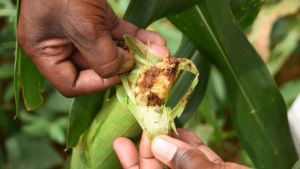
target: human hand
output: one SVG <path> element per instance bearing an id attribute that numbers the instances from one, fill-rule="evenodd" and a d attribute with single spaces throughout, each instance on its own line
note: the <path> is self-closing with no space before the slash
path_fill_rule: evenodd
<path id="1" fill-rule="evenodd" d="M 18 28 L 18 40 L 22 47 L 44 76 L 64 95 L 68 97 L 83 95 L 98 91 L 100 91 L 115 85 L 120 82 L 119 74 L 126 72 L 133 66 L 133 60 L 128 52 L 116 46 L 114 40 L 123 40 L 124 33 L 134 36 L 145 43 L 149 43 L 159 55 L 164 56 L 168 55 L 168 51 L 165 45 L 165 40 L 155 33 L 141 29 L 130 23 L 117 18 L 114 13 L 105 0 L 58 0 L 52 1 L 30 0 L 22 0 Z"/>
<path id="2" fill-rule="evenodd" d="M 173 134 L 174 138 L 164 135 L 154 138 L 151 145 L 145 134 L 143 134 L 139 149 L 139 153 L 133 142 L 126 138 L 119 138 L 114 141 L 114 148 L 117 154 L 124 169 L 164 169 L 164 164 L 172 169 L 249 169 L 247 167 L 233 163 L 223 162 L 223 160 L 208 147 L 202 143 L 196 135 L 189 131 L 184 129 L 177 129 L 179 135 Z M 162 163 L 158 162 L 161 161 Z"/>

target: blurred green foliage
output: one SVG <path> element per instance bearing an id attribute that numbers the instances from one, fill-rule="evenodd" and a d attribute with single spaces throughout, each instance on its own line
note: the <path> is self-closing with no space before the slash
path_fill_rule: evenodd
<path id="1" fill-rule="evenodd" d="M 44 105 L 40 108 L 28 113 L 22 106 L 19 118 L 14 119 L 15 111 L 13 85 L 13 71 L 15 40 L 14 17 L 15 19 L 15 4 L 10 0 L 1 0 L 0 3 L 0 169 L 39 169 L 62 168 L 68 168 L 70 152 L 65 150 L 65 143 L 68 113 L 71 103 L 71 99 L 65 98 L 47 84 L 44 95 L 45 99 Z M 251 161 L 240 145 L 230 119 L 230 113 L 228 108 L 227 97 L 223 78 L 216 68 L 213 68 L 209 81 L 208 89 L 205 97 L 198 111 L 184 127 L 191 129 L 202 139 L 204 143 L 208 144 L 226 160 L 239 162 L 252 166 Z M 300 16 L 299 9 L 296 12 L 275 18 L 274 23 L 271 23 L 271 30 L 269 38 L 260 38 L 259 40 L 269 44 L 268 53 L 265 60 L 278 85 L 288 107 L 300 92 Z M 148 29 L 158 32 L 165 38 L 172 54 L 175 53 L 181 41 L 182 34 L 164 18 L 152 24 Z M 122 17 L 130 0 L 108 0 L 118 16 Z M 280 4 L 283 1 L 271 1 L 262 8 L 269 11 L 276 8 L 280 8 Z M 255 33 L 259 34 L 264 33 L 264 21 L 261 26 L 248 29 L 248 34 Z M 267 20 L 270 15 L 259 15 L 257 20 Z M 261 47 L 253 42 L 254 46 L 260 51 Z"/>

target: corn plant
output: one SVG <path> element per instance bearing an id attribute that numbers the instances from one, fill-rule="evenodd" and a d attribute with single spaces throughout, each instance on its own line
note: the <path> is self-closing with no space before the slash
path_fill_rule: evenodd
<path id="1" fill-rule="evenodd" d="M 124 18 L 140 27 L 146 28 L 149 24 L 163 17 L 168 18 L 185 36 L 178 51 L 174 56 L 183 57 L 191 60 L 195 66 L 193 72 L 197 76 L 189 77 L 187 72 L 179 73 L 172 90 L 167 92 L 167 104 L 172 108 L 166 108 L 169 112 L 174 107 L 176 116 L 181 114 L 180 118 L 176 119 L 177 126 L 183 126 L 196 111 L 200 105 L 205 92 L 212 65 L 218 68 L 225 80 L 227 93 L 229 93 L 228 100 L 232 112 L 231 116 L 236 131 L 242 145 L 249 155 L 256 168 L 264 169 L 275 168 L 273 169 L 291 168 L 296 161 L 297 157 L 288 128 L 285 104 L 273 80 L 261 58 L 248 41 L 243 31 L 251 25 L 265 0 L 192 0 L 188 1 L 182 0 L 131 0 Z M 120 136 L 128 137 L 136 141 L 139 139 L 142 129 L 146 130 L 149 136 L 156 135 L 157 130 L 163 130 L 158 133 L 167 133 L 171 129 L 175 130 L 173 118 L 167 118 L 169 122 L 165 130 L 162 126 L 153 130 L 148 130 L 147 124 L 142 123 L 137 114 L 142 109 L 138 109 L 130 95 L 131 88 L 126 85 L 127 78 L 123 76 L 123 87 L 118 87 L 117 91 L 112 89 L 100 93 L 74 98 L 69 117 L 69 125 L 66 144 L 68 148 L 73 148 L 72 168 L 121 168 L 118 160 L 112 148 L 112 143 L 114 139 Z M 20 104 L 19 92 L 22 87 L 24 103 L 27 110 L 37 109 L 43 102 L 42 94 L 45 87 L 45 80 L 17 43 L 15 65 L 15 98 L 18 111 Z M 185 86 L 190 86 L 193 91 L 189 100 L 180 109 L 176 105 L 182 104 L 183 93 L 191 91 Z M 198 77 L 196 68 L 201 72 Z M 198 84 L 192 82 L 195 77 Z M 191 85 L 186 85 L 187 81 L 191 81 Z M 142 118 L 148 118 L 144 114 Z"/>

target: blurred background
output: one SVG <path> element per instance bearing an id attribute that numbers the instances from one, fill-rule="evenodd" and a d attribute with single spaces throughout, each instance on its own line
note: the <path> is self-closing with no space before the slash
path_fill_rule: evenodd
<path id="1" fill-rule="evenodd" d="M 47 85 L 44 95 L 45 100 L 42 107 L 32 112 L 26 112 L 21 106 L 21 112 L 19 116 L 15 118 L 15 110 L 13 84 L 15 37 L 15 32 L 16 2 L 13 0 L 1 0 L 0 3 L 0 169 L 69 169 L 70 150 L 65 150 L 65 140 L 69 108 L 72 100 L 65 98 L 51 86 Z M 270 0 L 264 6 L 253 25 L 245 31 L 252 43 L 267 65 L 283 96 L 287 106 L 290 107 L 294 100 L 300 92 L 300 4 L 295 0 Z M 202 139 L 204 143 L 209 145 L 225 160 L 246 164 L 252 166 L 251 161 L 240 145 L 230 119 L 230 113 L 226 99 L 226 92 L 222 76 L 215 67 L 210 77 L 207 93 L 198 111 L 185 127 L 191 129 Z M 180 32 L 175 28 L 165 19 L 161 19 L 151 25 L 148 29 L 158 32 L 166 39 L 172 54 L 174 54 L 179 46 L 182 36 Z M 130 0 L 108 0 L 114 10 L 118 16 L 122 17 Z"/>

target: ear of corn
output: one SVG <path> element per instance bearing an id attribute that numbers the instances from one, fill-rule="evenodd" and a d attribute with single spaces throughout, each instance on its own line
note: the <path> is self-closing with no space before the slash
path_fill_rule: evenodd
<path id="1" fill-rule="evenodd" d="M 73 154 L 71 164 L 71 169 L 76 169 L 87 168 L 91 169 L 106 168 L 121 168 L 119 163 L 112 164 L 107 161 L 117 161 L 117 157 L 112 148 L 113 141 L 118 137 L 122 136 L 134 139 L 138 138 L 141 132 L 138 122 L 150 139 L 159 134 L 168 134 L 172 129 L 176 132 L 174 118 L 180 116 L 187 102 L 188 97 L 196 86 L 199 73 L 193 63 L 186 59 L 177 59 L 173 57 L 162 58 L 158 56 L 147 46 L 132 37 L 126 36 L 125 39 L 128 47 L 136 62 L 134 69 L 128 74 L 122 76 L 122 86 L 119 86 L 115 95 L 104 103 L 103 107 L 97 115 L 90 127 L 81 137 L 79 142 L 73 150 Z M 195 74 L 195 78 L 186 94 L 178 103 L 174 108 L 168 107 L 166 103 L 170 91 L 175 81 L 181 70 L 188 71 Z"/>
<path id="2" fill-rule="evenodd" d="M 175 117 L 179 117 L 183 111 L 187 102 L 188 98 L 197 84 L 199 74 L 197 68 L 190 60 L 182 58 L 178 59 L 170 56 L 163 58 L 157 56 L 151 48 L 134 38 L 129 36 L 125 36 L 126 43 L 136 62 L 136 65 L 133 71 L 121 78 L 123 86 L 118 89 L 117 92 L 119 100 L 124 106 L 128 107 L 131 112 L 137 120 L 149 138 L 151 139 L 157 135 L 162 134 L 168 134 L 171 130 L 176 131 L 174 120 Z M 171 89 L 179 74 L 183 70 L 193 73 L 195 77 L 190 87 L 184 96 L 174 108 L 167 106 L 166 103 Z"/>

